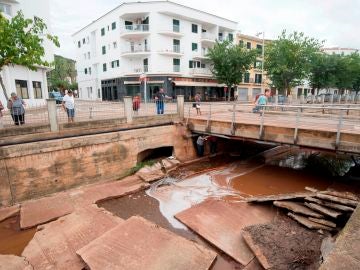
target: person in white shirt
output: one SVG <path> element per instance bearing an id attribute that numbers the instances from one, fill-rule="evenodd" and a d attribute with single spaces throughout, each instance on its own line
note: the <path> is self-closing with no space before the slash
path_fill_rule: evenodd
<path id="1" fill-rule="evenodd" d="M 66 95 L 63 98 L 62 102 L 62 106 L 67 113 L 68 117 L 68 122 L 74 122 L 75 110 L 74 98 L 72 90 L 68 90 Z"/>

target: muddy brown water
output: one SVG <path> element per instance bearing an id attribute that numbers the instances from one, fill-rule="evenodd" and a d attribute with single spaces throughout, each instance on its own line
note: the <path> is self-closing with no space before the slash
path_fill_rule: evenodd
<path id="1" fill-rule="evenodd" d="M 0 223 L 0 254 L 11 254 L 20 256 L 26 246 L 30 241 L 33 237 L 36 231 L 36 228 L 29 229 L 25 230 L 20 230 L 20 222 L 19 216 L 15 216 L 5 220 Z"/>

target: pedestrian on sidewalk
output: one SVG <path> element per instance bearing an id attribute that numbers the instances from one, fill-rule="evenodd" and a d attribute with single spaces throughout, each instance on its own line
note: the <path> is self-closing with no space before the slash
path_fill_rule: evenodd
<path id="1" fill-rule="evenodd" d="M 204 154 L 205 142 L 207 139 L 208 138 L 204 135 L 200 135 L 197 140 L 196 142 L 197 148 L 197 152 L 198 156 L 202 157 Z"/>
<path id="2" fill-rule="evenodd" d="M 75 109 L 74 98 L 72 90 L 68 90 L 66 95 L 63 98 L 62 102 L 62 106 L 66 112 L 68 117 L 68 122 L 74 122 L 75 113 Z"/>
<path id="3" fill-rule="evenodd" d="M 264 110 L 265 106 L 267 105 L 268 99 L 270 96 L 270 91 L 269 89 L 265 89 L 265 93 L 258 96 L 258 97 L 255 101 L 255 107 L 253 109 L 253 113 L 256 113 Z"/>
<path id="4" fill-rule="evenodd" d="M 195 105 L 196 110 L 197 114 L 197 115 L 201 115 L 200 104 L 201 100 L 201 96 L 200 93 L 197 93 L 194 98 L 195 100 L 195 104 L 194 102 L 193 106 Z"/>
<path id="5" fill-rule="evenodd" d="M 171 97 L 167 96 L 165 93 L 163 88 L 160 88 L 159 92 L 157 92 L 155 96 L 155 100 L 157 112 L 157 114 L 164 114 L 164 101 L 167 99 L 171 99 Z"/>
<path id="6" fill-rule="evenodd" d="M 19 98 L 15 92 L 12 92 L 11 94 L 11 98 L 8 100 L 7 107 L 10 111 L 12 118 L 16 126 L 17 125 L 21 125 L 25 124 L 25 112 L 24 105 L 26 105 L 26 103 L 20 98 Z"/>
<path id="7" fill-rule="evenodd" d="M 133 111 L 134 115 L 138 115 L 138 111 L 140 108 L 140 94 L 139 94 L 133 97 Z"/>

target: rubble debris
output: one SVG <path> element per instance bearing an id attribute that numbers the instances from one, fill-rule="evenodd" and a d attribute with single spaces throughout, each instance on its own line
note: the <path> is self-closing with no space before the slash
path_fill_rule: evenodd
<path id="1" fill-rule="evenodd" d="M 308 197 L 315 196 L 315 193 L 311 192 L 294 192 L 296 193 L 284 194 L 273 195 L 263 196 L 257 196 L 251 197 L 246 199 L 246 202 L 260 202 L 275 201 L 286 200 L 302 198 Z"/>
<path id="2" fill-rule="evenodd" d="M 319 193 L 317 193 L 316 196 L 318 198 L 342 204 L 350 206 L 355 207 L 358 205 L 358 202 L 353 200 L 347 199 L 342 198 L 330 195 L 323 194 Z"/>
<path id="3" fill-rule="evenodd" d="M 311 203 L 305 202 L 304 205 L 314 210 L 331 217 L 334 218 L 338 218 L 342 213 L 325 207 L 314 203 Z"/>
<path id="4" fill-rule="evenodd" d="M 0 222 L 6 219 L 14 216 L 18 214 L 20 210 L 20 205 L 15 205 L 13 206 L 0 208 Z"/>
<path id="5" fill-rule="evenodd" d="M 312 187 L 305 187 L 305 191 L 306 190 L 310 191 L 314 193 L 318 192 L 318 190 Z"/>
<path id="6" fill-rule="evenodd" d="M 173 159 L 168 158 L 167 159 L 163 159 L 161 162 L 163 167 L 164 167 L 165 170 L 167 170 L 177 167 L 180 163 L 181 162 L 176 159 L 172 158 Z"/>
<path id="7" fill-rule="evenodd" d="M 315 218 L 311 217 L 308 217 L 308 219 L 314 222 L 327 226 L 331 227 L 336 228 L 336 223 L 333 222 L 328 220 Z"/>
<path id="8" fill-rule="evenodd" d="M 322 194 L 329 195 L 346 199 L 357 201 L 359 202 L 359 197 L 356 195 L 350 192 L 346 192 L 330 191 L 321 191 L 320 193 Z"/>
<path id="9" fill-rule="evenodd" d="M 250 226 L 243 229 L 245 235 L 247 235 L 251 237 L 252 244 L 255 246 L 257 251 L 255 255 L 258 260 L 266 270 L 267 269 L 285 270 L 292 269 L 317 269 L 320 263 L 319 259 L 321 254 L 320 252 L 320 248 L 323 237 L 315 231 L 309 230 L 286 216 L 278 216 L 273 222 L 264 224 Z M 263 263 L 265 258 L 267 263 Z"/>
<path id="10" fill-rule="evenodd" d="M 216 257 L 216 253 L 186 239 L 176 235 L 143 218 L 134 216 L 127 220 L 80 249 L 77 252 L 85 262 L 89 268 L 93 270 L 112 269 L 154 269 L 176 269 L 180 270 L 195 269 L 204 270 L 209 269 Z"/>
<path id="11" fill-rule="evenodd" d="M 347 206 L 322 200 L 312 197 L 306 197 L 305 200 L 307 201 L 316 203 L 320 205 L 326 206 L 330 208 L 346 212 L 352 212 L 356 209 L 349 206 Z"/>
<path id="12" fill-rule="evenodd" d="M 242 236 L 242 229 L 247 226 L 269 222 L 274 218 L 276 212 L 267 206 L 249 204 L 244 202 L 237 203 L 218 200 L 207 200 L 188 209 L 182 212 L 178 213 L 175 217 L 192 230 L 200 235 L 212 244 L 243 265 L 247 265 L 254 257 L 254 255 L 245 242 Z"/>
<path id="13" fill-rule="evenodd" d="M 243 231 L 242 236 L 247 244 L 255 255 L 257 259 L 261 264 L 264 269 L 267 269 L 272 268 L 272 267 L 262 252 L 261 248 L 254 242 L 250 233 L 246 231 Z"/>
<path id="14" fill-rule="evenodd" d="M 144 181 L 147 182 L 152 182 L 160 179 L 166 176 L 162 170 L 162 164 L 159 162 L 158 162 L 151 166 L 146 166 L 140 169 L 136 174 L 137 175 Z"/>
<path id="15" fill-rule="evenodd" d="M 314 222 L 303 216 L 295 214 L 289 212 L 288 215 L 288 216 L 292 218 L 301 224 L 310 229 L 322 229 L 330 231 L 334 230 L 333 228 L 325 225 L 320 224 L 316 222 Z"/>
<path id="16" fill-rule="evenodd" d="M 0 270 L 32 270 L 33 268 L 26 260 L 24 257 L 21 257 L 13 255 L 1 255 L 0 253 Z"/>
<path id="17" fill-rule="evenodd" d="M 273 204 L 278 207 L 287 209 L 296 213 L 317 218 L 323 218 L 324 216 L 315 211 L 314 211 L 309 208 L 305 206 L 301 203 L 289 201 L 274 201 Z"/>

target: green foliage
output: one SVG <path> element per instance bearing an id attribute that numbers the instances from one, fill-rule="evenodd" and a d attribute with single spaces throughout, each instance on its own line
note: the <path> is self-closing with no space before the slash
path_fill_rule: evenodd
<path id="1" fill-rule="evenodd" d="M 75 61 L 65 58 L 61 56 L 55 55 L 54 60 L 53 67 L 55 68 L 50 72 L 48 74 L 48 82 L 51 89 L 56 89 L 60 90 L 69 89 L 69 88 L 74 90 L 77 89 L 77 84 L 74 82 L 76 76 Z M 72 83 L 69 82 L 69 78 L 70 79 Z M 76 87 L 76 88 L 72 88 L 72 87 Z"/>
<path id="2" fill-rule="evenodd" d="M 146 166 L 151 166 L 155 164 L 156 162 L 156 160 L 148 160 L 146 161 L 140 162 L 135 165 L 135 166 L 131 168 L 123 175 L 122 176 L 120 179 L 134 174 L 142 168 Z"/>
<path id="3" fill-rule="evenodd" d="M 50 66 L 50 64 L 42 59 L 45 54 L 45 51 L 42 44 L 46 38 L 59 47 L 59 42 L 57 37 L 46 33 L 47 27 L 43 20 L 37 17 L 30 19 L 26 19 L 20 10 L 11 20 L 6 19 L 0 12 L 0 72 L 4 66 L 16 64 L 24 66 L 32 70 L 36 70 L 37 66 Z M 5 89 L 3 89 L 6 98 L 8 98 Z"/>
<path id="4" fill-rule="evenodd" d="M 211 66 L 211 71 L 219 83 L 224 83 L 229 89 L 234 86 L 238 84 L 242 81 L 242 76 L 245 72 L 251 68 L 256 59 L 257 53 L 256 49 L 252 50 L 248 50 L 240 45 L 235 45 L 229 41 L 222 42 L 217 42 L 214 47 L 209 49 L 208 57 L 209 57 L 212 63 Z"/>
<path id="5" fill-rule="evenodd" d="M 280 93 L 289 93 L 291 88 L 302 84 L 304 80 L 308 77 L 310 73 L 312 60 L 320 51 L 321 44 L 318 40 L 304 36 L 303 33 L 294 32 L 291 34 L 287 35 L 285 29 L 278 38 L 278 39 L 268 44 L 265 49 L 265 57 L 264 68 L 266 71 L 268 76 L 272 82 L 272 85 L 278 89 Z"/>

